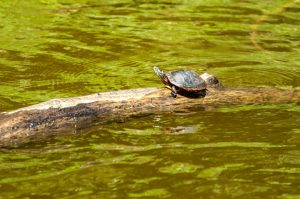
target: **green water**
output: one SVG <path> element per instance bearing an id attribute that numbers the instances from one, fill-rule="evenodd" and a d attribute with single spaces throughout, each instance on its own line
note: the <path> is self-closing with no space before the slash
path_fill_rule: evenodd
<path id="1" fill-rule="evenodd" d="M 200 73 L 205 72 L 216 74 L 226 86 L 276 86 L 292 88 L 300 86 L 300 2 L 296 0 L 257 1 L 217 0 L 106 0 L 9 0 L 0 2 L 0 111 L 7 111 L 55 98 L 68 97 L 121 89 L 162 86 L 152 70 L 152 65 L 158 65 L 165 69 L 190 68 Z M 0 149 L 0 198 L 169 198 L 300 198 L 300 105 L 287 104 L 277 105 L 263 105 L 231 106 L 209 110 L 198 110 L 188 113 L 169 113 L 129 119 L 94 127 L 66 136 L 60 136 L 9 149 Z"/>

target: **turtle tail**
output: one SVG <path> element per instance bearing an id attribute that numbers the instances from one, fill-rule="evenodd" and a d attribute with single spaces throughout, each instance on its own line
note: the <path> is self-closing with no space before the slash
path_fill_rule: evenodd
<path id="1" fill-rule="evenodd" d="M 157 66 L 154 66 L 153 69 L 156 74 L 161 78 L 159 79 L 163 79 L 164 75 L 164 72 L 160 70 Z"/>

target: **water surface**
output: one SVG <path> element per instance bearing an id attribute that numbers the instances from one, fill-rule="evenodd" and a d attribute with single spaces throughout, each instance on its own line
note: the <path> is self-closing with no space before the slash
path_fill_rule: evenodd
<path id="1" fill-rule="evenodd" d="M 100 92 L 132 88 L 162 86 L 152 70 L 152 65 L 159 65 L 165 70 L 188 68 L 200 73 L 205 72 L 216 74 L 226 86 L 274 86 L 291 88 L 300 86 L 300 4 L 298 0 L 258 1 L 215 0 L 211 1 L 181 0 L 171 1 L 113 0 L 109 1 L 95 0 L 29 0 L 25 1 L 11 0 L 0 2 L 0 111 L 7 111 L 55 98 L 76 96 Z M 300 198 L 300 112 L 299 105 L 288 104 L 276 105 L 263 105 L 231 106 L 208 110 L 197 110 L 187 113 L 168 113 L 124 120 L 79 131 L 67 136 L 60 136 L 9 149 L 0 149 L 0 198 L 211 198 Z"/>

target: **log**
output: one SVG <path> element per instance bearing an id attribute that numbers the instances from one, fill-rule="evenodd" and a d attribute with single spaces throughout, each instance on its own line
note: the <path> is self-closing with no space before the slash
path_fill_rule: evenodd
<path id="1" fill-rule="evenodd" d="M 175 98 L 171 97 L 169 89 L 163 88 L 143 88 L 93 94 L 85 96 L 50 100 L 42 103 L 0 114 L 0 146 L 5 146 L 25 142 L 39 138 L 44 138 L 45 136 L 54 135 L 71 132 L 87 127 L 94 124 L 104 123 L 134 116 L 149 114 L 177 111 L 188 111 L 191 109 L 202 107 L 216 107 L 224 105 L 245 104 L 264 104 L 269 103 L 276 104 L 291 103 L 300 104 L 300 89 L 285 89 L 266 87 L 255 88 L 251 87 L 243 88 L 231 88 L 228 87 L 220 89 L 210 89 L 208 94 L 203 98 L 191 98 L 179 95 Z"/>

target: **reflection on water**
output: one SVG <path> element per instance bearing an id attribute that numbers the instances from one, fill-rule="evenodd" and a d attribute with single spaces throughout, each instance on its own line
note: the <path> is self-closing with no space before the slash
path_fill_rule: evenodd
<path id="1" fill-rule="evenodd" d="M 161 65 L 167 70 L 182 68 L 190 68 L 200 73 L 205 72 L 216 74 L 225 84 L 233 86 L 275 86 L 296 87 L 300 85 L 300 61 L 299 57 L 300 37 L 299 2 L 285 0 L 275 1 L 216 1 L 212 2 L 198 1 L 133 1 L 129 0 L 97 1 L 73 1 L 31 0 L 22 2 L 14 0 L 0 2 L 0 82 L 0 111 L 6 111 L 54 98 L 75 96 L 97 92 L 151 86 L 162 86 L 152 71 L 152 65 Z M 238 197 L 264 197 L 295 198 L 300 196 L 299 105 L 225 107 L 217 110 L 201 110 L 189 113 L 173 113 L 137 118 L 82 130 L 73 136 L 61 136 L 12 149 L 0 149 L 0 198 L 32 198 L 36 197 L 53 198 L 87 198 L 97 195 L 103 198 L 151 197 L 172 198 L 200 198 L 206 196 L 225 198 Z"/>
<path id="2" fill-rule="evenodd" d="M 244 107 L 235 107 L 186 115 L 175 115 L 168 114 L 160 115 L 159 119 L 155 116 L 144 117 L 140 120 L 134 118 L 123 123 L 114 123 L 93 128 L 83 134 L 78 134 L 73 136 L 59 137 L 10 150 L 2 150 L 0 190 L 7 196 L 15 190 L 19 190 L 15 195 L 19 197 L 34 193 L 40 196 L 50 194 L 55 198 L 61 194 L 72 195 L 79 198 L 83 195 L 97 195 L 105 197 L 176 197 L 199 197 L 205 194 L 216 197 L 233 197 L 282 196 L 286 194 L 298 195 L 298 190 L 300 173 L 299 166 L 299 144 L 300 136 L 299 131 L 300 115 L 298 110 L 293 110 L 292 106 L 283 106 L 279 109 L 272 106 L 262 106 L 248 109 Z M 182 129 L 185 125 L 188 130 L 193 124 L 197 124 L 198 128 L 193 127 L 193 133 L 174 133 L 173 129 Z M 37 182 L 40 186 L 31 186 Z M 295 122 L 287 124 L 291 120 Z"/>

